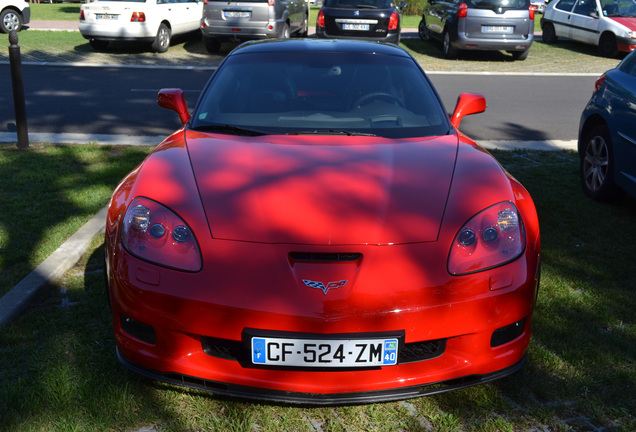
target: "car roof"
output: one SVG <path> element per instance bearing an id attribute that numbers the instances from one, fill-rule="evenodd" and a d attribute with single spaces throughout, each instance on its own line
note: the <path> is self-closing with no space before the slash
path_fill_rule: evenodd
<path id="1" fill-rule="evenodd" d="M 410 55 L 403 49 L 393 44 L 359 40 L 314 39 L 308 38 L 301 39 L 271 40 L 260 40 L 247 42 L 242 44 L 232 51 L 230 55 L 253 53 L 282 52 L 329 52 L 372 53 L 398 56 L 410 58 Z"/>

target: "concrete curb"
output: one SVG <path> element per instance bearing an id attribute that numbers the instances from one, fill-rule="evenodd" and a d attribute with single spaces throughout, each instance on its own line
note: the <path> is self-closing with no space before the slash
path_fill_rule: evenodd
<path id="1" fill-rule="evenodd" d="M 155 146 L 159 144 L 167 138 L 168 134 L 160 135 L 137 136 L 120 134 L 95 134 L 73 133 L 58 133 L 36 132 L 30 132 L 28 135 L 30 142 L 36 142 L 56 144 L 86 144 L 113 145 L 142 146 Z M 0 143 L 17 143 L 17 132 L 0 132 Z"/>
<path id="2" fill-rule="evenodd" d="M 81 259 L 95 235 L 104 232 L 107 207 L 101 210 L 46 259 L 41 264 L 0 299 L 0 327 L 7 324 L 14 319 L 28 307 L 35 296 L 45 287 L 58 279 Z"/>

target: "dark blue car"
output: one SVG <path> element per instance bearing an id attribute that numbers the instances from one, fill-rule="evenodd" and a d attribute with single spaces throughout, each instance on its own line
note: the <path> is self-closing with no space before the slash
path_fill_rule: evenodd
<path id="1" fill-rule="evenodd" d="M 580 122 L 578 148 L 580 159 L 580 177 L 585 194 L 598 201 L 613 201 L 621 197 L 624 191 L 636 198 L 636 55 L 632 51 L 616 68 L 606 72 L 596 81 L 594 93 L 584 110 Z"/>

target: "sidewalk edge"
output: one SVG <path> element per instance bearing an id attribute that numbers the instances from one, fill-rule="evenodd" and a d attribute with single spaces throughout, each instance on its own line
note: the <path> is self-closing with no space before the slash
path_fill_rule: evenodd
<path id="1" fill-rule="evenodd" d="M 108 207 L 104 207 L 36 268 L 16 285 L 12 290 L 0 298 L 0 327 L 6 325 L 18 316 L 30 305 L 32 300 L 43 288 L 59 279 L 62 275 L 79 261 L 86 251 L 92 240 L 96 235 L 104 232 L 106 215 Z"/>

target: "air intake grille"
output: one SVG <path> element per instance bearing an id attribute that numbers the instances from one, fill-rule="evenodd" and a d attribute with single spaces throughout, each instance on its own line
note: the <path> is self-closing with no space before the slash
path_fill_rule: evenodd
<path id="1" fill-rule="evenodd" d="M 359 260 L 363 257 L 361 253 L 324 253 L 302 252 L 291 252 L 289 255 L 290 259 L 294 261 L 311 262 L 354 262 Z"/>
<path id="2" fill-rule="evenodd" d="M 203 351 L 207 354 L 214 357 L 230 360 L 239 361 L 245 361 L 249 359 L 249 355 L 248 350 L 241 341 L 237 341 L 207 337 L 201 337 Z M 435 340 L 433 341 L 428 341 L 409 343 L 405 344 L 400 348 L 398 360 L 398 364 L 415 362 L 429 360 L 440 356 L 444 353 L 446 345 L 446 340 Z"/>

